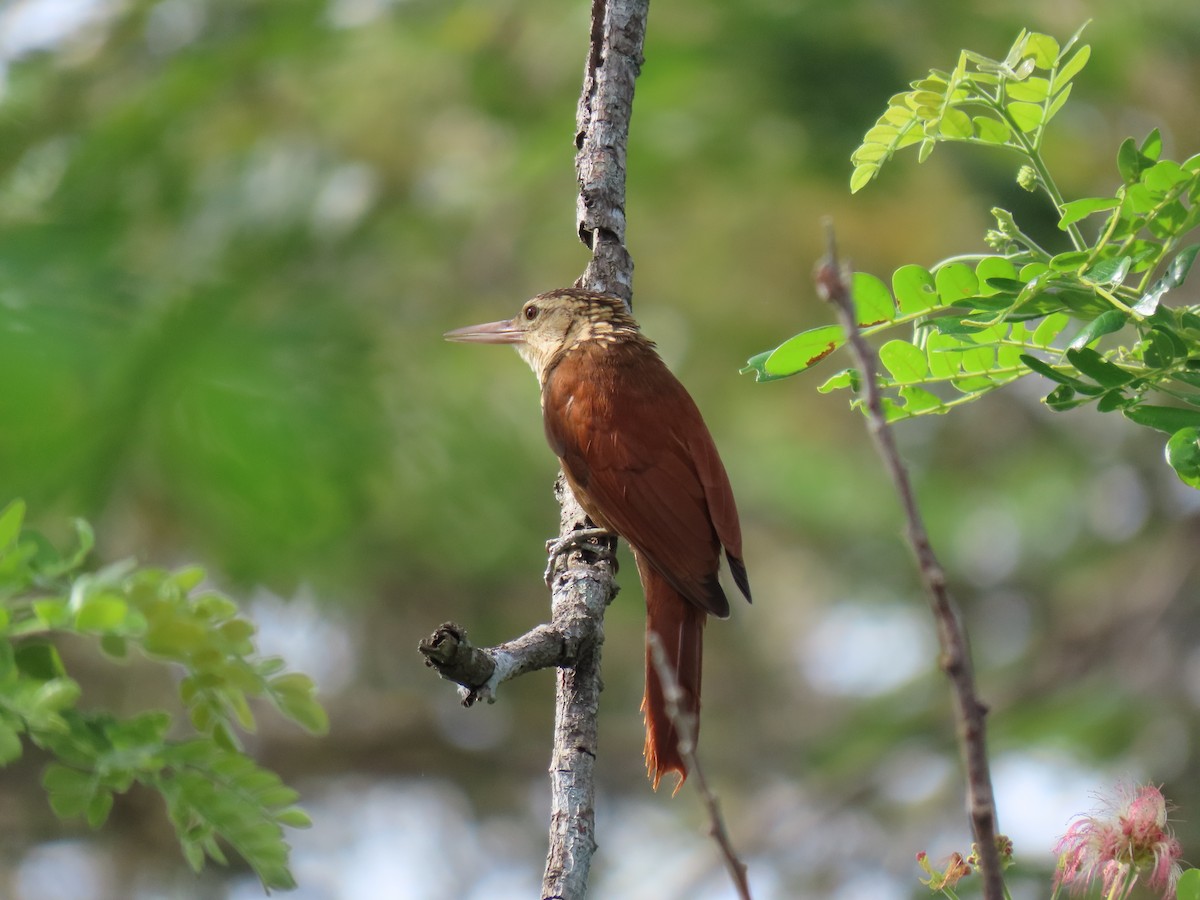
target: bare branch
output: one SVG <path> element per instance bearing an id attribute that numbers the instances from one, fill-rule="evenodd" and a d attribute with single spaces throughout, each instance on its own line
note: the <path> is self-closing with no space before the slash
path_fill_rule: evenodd
<path id="1" fill-rule="evenodd" d="M 707 783 L 696 749 L 696 723 L 694 717 L 683 712 L 681 708 L 683 693 L 658 634 L 649 632 L 647 638 L 654 666 L 662 684 L 667 713 L 679 737 L 679 749 L 688 767 L 690 782 L 698 791 L 709 815 L 709 832 L 719 847 L 726 867 L 741 900 L 751 900 L 746 865 L 738 856 L 731 839 L 717 797 Z"/>
<path id="2" fill-rule="evenodd" d="M 552 627 L 563 636 L 564 657 L 558 668 L 553 748 L 550 769 L 552 795 L 548 850 L 542 889 L 543 898 L 575 899 L 585 897 L 591 858 L 595 850 L 594 767 L 598 749 L 597 715 L 601 688 L 600 669 L 604 611 L 619 590 L 612 577 L 616 559 L 608 547 L 597 556 L 584 545 L 553 564 Z M 555 484 L 555 495 L 561 505 L 560 534 L 564 537 L 591 524 L 560 476 Z"/>
<path id="3" fill-rule="evenodd" d="M 592 43 L 587 61 L 583 88 L 577 110 L 576 167 L 580 190 L 577 205 L 577 229 L 580 240 L 593 251 L 593 257 L 575 286 L 619 296 L 631 303 L 633 262 L 625 247 L 625 194 L 626 152 L 636 77 L 640 72 L 649 0 L 592 0 Z"/>
<path id="4" fill-rule="evenodd" d="M 545 900 L 583 900 L 594 850 L 594 765 L 597 752 L 597 713 L 601 688 L 600 667 L 604 611 L 618 590 L 613 578 L 615 563 L 611 545 L 596 553 L 585 545 L 549 563 L 552 621 L 495 648 L 476 648 L 468 642 L 465 630 L 451 622 L 443 625 L 418 647 L 429 665 L 460 686 L 465 706 L 480 700 L 494 701 L 498 685 L 527 671 L 554 666 L 558 668 L 553 758 L 551 763 L 552 811 L 542 895 Z M 577 203 L 577 232 L 594 255 L 576 286 L 621 297 L 631 303 L 633 262 L 624 245 L 626 148 L 635 82 L 641 66 L 648 0 L 593 0 L 588 57 L 577 115 L 576 168 L 580 191 Z M 592 525 L 560 475 L 554 490 L 561 507 L 560 540 Z"/>
<path id="5" fill-rule="evenodd" d="M 430 666 L 444 678 L 459 684 L 463 707 L 469 707 L 480 701 L 495 702 L 498 687 L 506 681 L 536 670 L 573 664 L 582 650 L 578 635 L 566 630 L 570 628 L 569 621 L 539 625 L 524 635 L 495 647 L 477 648 L 469 641 L 465 629 L 453 622 L 444 623 L 432 635 L 421 642 L 418 648 Z M 571 578 L 587 577 L 572 571 Z"/>
<path id="6" fill-rule="evenodd" d="M 625 193 L 626 151 L 635 83 L 641 64 L 649 0 L 593 0 L 589 47 L 582 91 L 577 112 L 576 169 L 580 192 L 577 204 L 577 234 L 594 254 L 576 286 L 617 295 L 631 303 L 633 262 L 625 247 Z M 597 747 L 597 714 L 600 690 L 600 649 L 603 639 L 603 612 L 617 590 L 608 571 L 591 569 L 579 577 L 554 581 L 552 607 L 556 623 L 562 614 L 569 634 L 578 634 L 582 649 L 572 666 L 558 669 L 553 759 L 551 764 L 552 806 L 549 847 L 542 888 L 543 898 L 575 899 L 584 897 L 594 848 L 594 764 Z M 564 537 L 590 524 L 561 474 L 554 489 L 562 507 L 560 537 Z"/>
<path id="7" fill-rule="evenodd" d="M 906 522 L 906 530 L 937 626 L 942 655 L 940 665 L 951 681 L 954 693 L 960 745 L 967 776 L 967 803 L 978 851 L 985 900 L 1002 900 L 1004 893 L 1001 864 L 997 846 L 997 817 L 987 755 L 985 722 L 986 706 L 978 699 L 966 633 L 957 608 L 947 588 L 945 574 L 933 550 L 908 475 L 887 421 L 876 377 L 877 355 L 859 330 L 847 272 L 838 263 L 832 224 L 827 221 L 827 255 L 818 265 L 815 277 L 818 293 L 835 307 L 861 373 L 870 433 L 899 496 Z"/>

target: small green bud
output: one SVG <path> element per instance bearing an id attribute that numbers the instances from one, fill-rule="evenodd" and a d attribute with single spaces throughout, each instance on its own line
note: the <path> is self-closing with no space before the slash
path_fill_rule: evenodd
<path id="1" fill-rule="evenodd" d="M 1020 234 L 1020 231 L 1015 222 L 1015 218 L 1011 212 L 997 207 L 990 210 L 997 223 L 997 230 L 1006 236 L 1011 238 Z"/>
<path id="2" fill-rule="evenodd" d="M 1012 243 L 1009 237 L 997 230 L 988 230 L 985 235 L 984 239 L 987 246 L 996 252 L 1003 253 L 1007 251 Z"/>
<path id="3" fill-rule="evenodd" d="M 1020 187 L 1029 192 L 1033 192 L 1038 189 L 1040 182 L 1039 178 L 1035 169 L 1028 165 L 1023 165 L 1018 172 L 1017 181 Z"/>

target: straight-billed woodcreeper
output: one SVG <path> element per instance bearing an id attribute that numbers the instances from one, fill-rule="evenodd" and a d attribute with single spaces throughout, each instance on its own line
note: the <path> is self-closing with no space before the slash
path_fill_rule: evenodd
<path id="1" fill-rule="evenodd" d="M 662 360 L 619 298 L 577 289 L 560 289 L 533 297 L 513 319 L 459 329 L 445 334 L 450 341 L 513 344 L 538 376 L 546 436 L 581 507 L 596 525 L 625 539 L 632 549 L 647 603 L 647 633 L 657 633 L 682 690 L 681 711 L 699 728 L 703 631 L 708 615 L 727 618 L 730 606 L 718 578 L 723 547 L 735 582 L 749 601 L 750 591 L 742 554 L 740 525 L 730 483 L 711 436 L 693 400 Z M 680 785 L 688 773 L 675 727 L 667 712 L 662 684 L 647 647 L 645 694 L 642 705 L 646 725 L 645 762 L 654 788 L 668 772 L 678 773 Z"/>

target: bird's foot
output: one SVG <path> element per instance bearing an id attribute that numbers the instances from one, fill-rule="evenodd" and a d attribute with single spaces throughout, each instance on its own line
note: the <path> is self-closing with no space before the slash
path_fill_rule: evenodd
<path id="1" fill-rule="evenodd" d="M 585 527 L 573 531 L 565 537 L 547 541 L 546 550 L 549 557 L 544 574 L 544 579 L 548 587 L 552 586 L 554 571 L 561 557 L 574 550 L 585 550 L 592 553 L 599 559 L 607 559 L 612 562 L 615 571 L 617 563 L 615 542 L 617 537 L 613 532 L 597 527 Z"/>

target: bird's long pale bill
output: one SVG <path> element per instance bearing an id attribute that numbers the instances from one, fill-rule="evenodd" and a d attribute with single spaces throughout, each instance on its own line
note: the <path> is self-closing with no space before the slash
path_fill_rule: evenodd
<path id="1" fill-rule="evenodd" d="M 505 320 L 496 322 L 470 326 L 453 330 L 443 334 L 446 340 L 457 342 L 467 342 L 501 344 L 516 344 L 524 342 L 524 332 L 515 326 L 512 320 Z"/>

